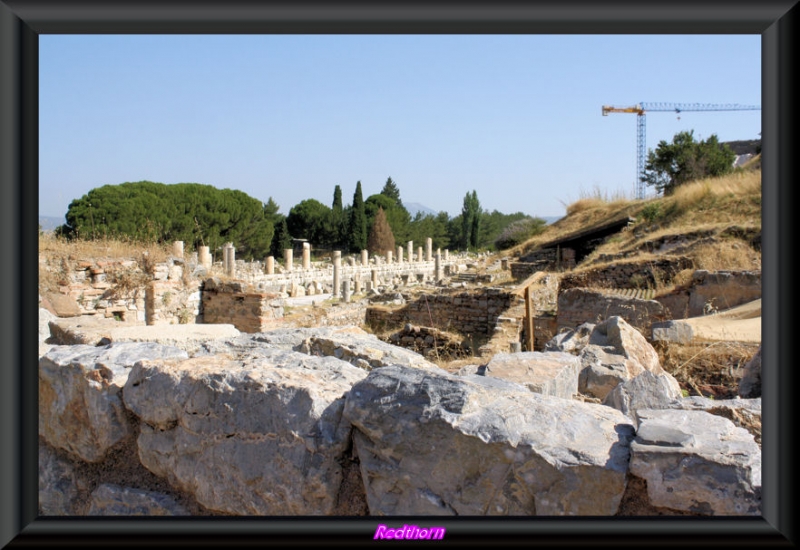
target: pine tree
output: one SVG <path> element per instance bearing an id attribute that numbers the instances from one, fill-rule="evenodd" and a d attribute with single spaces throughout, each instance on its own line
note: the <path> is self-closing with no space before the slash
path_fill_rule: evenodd
<path id="1" fill-rule="evenodd" d="M 403 207 L 400 197 L 400 193 L 399 189 L 394 181 L 389 177 L 380 193 L 394 200 L 397 206 Z"/>
<path id="2" fill-rule="evenodd" d="M 351 252 L 355 253 L 359 252 L 367 247 L 367 220 L 362 191 L 361 182 L 358 180 L 353 200 L 348 227 L 349 239 L 349 247 Z"/>
<path id="3" fill-rule="evenodd" d="M 370 230 L 367 248 L 370 253 L 383 255 L 388 251 L 394 251 L 396 244 L 392 231 L 383 209 L 379 208 L 374 220 L 373 224 Z"/>

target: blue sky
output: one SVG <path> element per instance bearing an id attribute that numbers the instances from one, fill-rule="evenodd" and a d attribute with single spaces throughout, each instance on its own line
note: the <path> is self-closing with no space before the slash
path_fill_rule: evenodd
<path id="1" fill-rule="evenodd" d="M 335 184 L 341 186 L 345 203 L 350 203 L 359 179 L 365 197 L 380 191 L 389 176 L 398 184 L 402 200 L 458 215 L 465 193 L 476 190 L 483 209 L 560 217 L 569 203 L 595 193 L 633 198 L 636 173 L 636 115 L 600 113 L 603 105 L 627 106 L 648 102 L 761 105 L 761 35 L 43 35 L 39 37 L 40 63 L 40 216 L 64 216 L 71 201 L 102 185 L 144 180 L 166 183 L 192 182 L 239 190 L 264 202 L 273 197 L 285 215 L 297 203 L 310 197 L 331 205 Z M 646 146 L 651 149 L 685 129 L 704 139 L 715 133 L 721 141 L 759 139 L 761 111 L 648 113 Z"/>

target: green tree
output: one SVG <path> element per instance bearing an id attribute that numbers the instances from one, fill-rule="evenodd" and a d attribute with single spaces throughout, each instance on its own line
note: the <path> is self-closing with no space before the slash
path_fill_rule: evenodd
<path id="1" fill-rule="evenodd" d="M 477 196 L 477 192 L 473 189 L 472 193 L 467 193 L 464 197 L 461 216 L 462 231 L 461 236 L 461 246 L 463 250 L 477 249 L 479 244 L 480 218 L 481 210 L 480 203 Z"/>
<path id="2" fill-rule="evenodd" d="M 389 177 L 386 182 L 380 193 L 390 198 L 395 202 L 398 207 L 404 207 L 400 198 L 400 193 L 399 189 L 394 181 Z"/>
<path id="3" fill-rule="evenodd" d="M 340 185 L 335 185 L 334 196 L 327 230 L 328 238 L 325 244 L 340 250 L 346 246 L 347 230 L 347 217 L 346 219 L 342 199 L 342 191 Z"/>
<path id="4" fill-rule="evenodd" d="M 327 243 L 328 238 L 326 227 L 329 222 L 331 209 L 315 199 L 306 199 L 291 208 L 286 220 L 289 232 L 293 238 L 305 239 L 316 244 Z"/>
<path id="5" fill-rule="evenodd" d="M 661 140 L 655 151 L 649 150 L 643 180 L 647 185 L 654 186 L 658 192 L 662 192 L 665 196 L 673 193 L 677 187 L 691 181 L 724 175 L 733 171 L 733 164 L 736 154 L 726 145 L 720 144 L 716 135 L 711 135 L 707 140 L 696 142 L 692 131 L 682 131 L 675 135 L 671 143 Z"/>
<path id="6" fill-rule="evenodd" d="M 350 214 L 348 226 L 349 239 L 348 243 L 351 252 L 355 253 L 359 252 L 367 247 L 368 228 L 365 208 L 362 191 L 361 182 L 357 182 Z"/>
<path id="7" fill-rule="evenodd" d="M 283 258 L 283 251 L 286 249 L 292 248 L 292 241 L 287 224 L 286 217 L 282 217 L 276 226 L 270 249 L 270 255 L 278 259 Z"/>
<path id="8" fill-rule="evenodd" d="M 385 254 L 388 250 L 395 251 L 395 239 L 383 209 L 379 208 L 369 232 L 367 250 L 373 254 Z"/>
<path id="9" fill-rule="evenodd" d="M 397 241 L 404 241 L 408 235 L 408 226 L 411 220 L 411 216 L 403 206 L 399 206 L 395 200 L 384 194 L 381 193 L 369 196 L 365 202 L 365 209 L 367 220 L 367 226 L 371 227 L 379 209 L 383 209 L 389 224 Z"/>
<path id="10" fill-rule="evenodd" d="M 71 202 L 66 217 L 66 223 L 60 227 L 58 233 L 69 238 L 82 238 L 125 237 L 147 242 L 168 242 L 180 240 L 188 244 L 188 248 L 206 245 L 214 249 L 229 241 L 234 242 L 241 257 L 247 259 L 263 257 L 267 253 L 275 227 L 264 204 L 240 191 L 193 183 L 165 184 L 145 181 L 102 186 L 91 190 L 84 196 Z"/>
<path id="11" fill-rule="evenodd" d="M 447 213 L 443 211 L 435 215 L 418 212 L 409 225 L 409 229 L 408 240 L 412 240 L 417 243 L 424 243 L 426 238 L 431 237 L 434 248 L 440 248 L 444 249 L 450 247 L 451 241 L 448 235 L 449 217 Z"/>

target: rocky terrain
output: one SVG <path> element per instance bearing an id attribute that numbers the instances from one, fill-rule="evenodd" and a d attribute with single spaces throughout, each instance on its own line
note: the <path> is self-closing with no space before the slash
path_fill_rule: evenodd
<path id="1" fill-rule="evenodd" d="M 655 349 L 625 321 L 616 316 L 599 325 L 584 325 L 549 342 L 547 351 L 498 354 L 485 364 L 449 373 L 414 352 L 386 343 L 356 327 L 298 328 L 230 336 L 230 327 L 217 327 L 225 337 L 196 339 L 157 327 L 139 328 L 139 342 L 114 341 L 99 345 L 53 345 L 40 357 L 40 512 L 45 515 L 760 515 L 760 397 L 724 401 L 682 397 L 677 381 L 660 367 Z"/>

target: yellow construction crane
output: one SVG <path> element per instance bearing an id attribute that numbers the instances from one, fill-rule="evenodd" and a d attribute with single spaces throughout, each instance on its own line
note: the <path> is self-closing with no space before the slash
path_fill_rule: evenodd
<path id="1" fill-rule="evenodd" d="M 697 103 L 689 104 L 663 103 L 640 103 L 634 106 L 620 107 L 602 105 L 602 115 L 606 116 L 610 113 L 629 113 L 637 115 L 637 168 L 636 199 L 645 199 L 645 184 L 644 180 L 646 152 L 646 120 L 645 113 L 649 111 L 673 112 L 678 113 L 685 111 L 724 111 L 747 110 L 760 110 L 760 106 L 731 104 L 701 104 Z"/>

